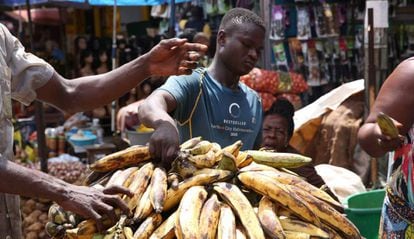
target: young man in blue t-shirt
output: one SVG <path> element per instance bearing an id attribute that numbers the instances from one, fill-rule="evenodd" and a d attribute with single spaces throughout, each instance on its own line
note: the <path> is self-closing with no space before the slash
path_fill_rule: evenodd
<path id="1" fill-rule="evenodd" d="M 139 108 L 140 121 L 149 127 L 156 128 L 150 140 L 150 151 L 153 157 L 161 158 L 165 163 L 171 162 L 177 154 L 180 142 L 195 136 L 200 136 L 207 140 L 217 142 L 223 147 L 231 144 L 237 140 L 242 140 L 244 144 L 244 149 L 250 149 L 260 145 L 262 116 L 262 104 L 257 93 L 239 81 L 239 77 L 250 72 L 260 57 L 264 42 L 265 34 L 265 28 L 263 20 L 253 12 L 242 8 L 233 8 L 223 18 L 217 36 L 217 42 L 216 52 L 211 65 L 207 68 L 199 68 L 189 76 L 178 76 L 170 77 L 162 87 L 151 94 Z"/>

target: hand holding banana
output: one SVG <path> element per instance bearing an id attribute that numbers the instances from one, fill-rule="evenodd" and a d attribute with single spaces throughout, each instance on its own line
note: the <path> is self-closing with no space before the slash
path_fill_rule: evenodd
<path id="1" fill-rule="evenodd" d="M 404 141 L 404 137 L 403 136 L 399 134 L 399 129 L 402 125 L 397 121 L 386 114 L 382 112 L 380 112 L 377 117 L 377 124 L 379 127 L 380 131 L 380 135 L 378 139 L 377 140 L 378 145 L 384 150 L 387 151 L 391 151 L 401 147 Z"/>

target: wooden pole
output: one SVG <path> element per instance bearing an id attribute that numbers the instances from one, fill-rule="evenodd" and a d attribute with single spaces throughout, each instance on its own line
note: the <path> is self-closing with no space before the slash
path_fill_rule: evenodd
<path id="1" fill-rule="evenodd" d="M 35 105 L 35 118 L 37 133 L 38 152 L 38 156 L 40 160 L 41 171 L 48 173 L 47 159 L 47 150 L 46 146 L 44 121 L 43 108 L 42 102 L 36 100 L 34 103 Z M 31 11 L 30 0 L 26 0 L 26 4 L 28 17 L 28 24 L 30 44 L 30 51 L 34 50 L 33 49 L 33 33 L 32 24 Z"/>
<path id="2" fill-rule="evenodd" d="M 260 0 L 260 4 L 261 14 L 265 23 L 265 26 L 267 30 L 264 45 L 263 57 L 262 61 L 263 61 L 262 65 L 264 69 L 271 70 L 271 53 L 272 49 L 271 48 L 271 44 L 269 36 L 270 22 L 271 4 L 270 0 Z"/>
<path id="3" fill-rule="evenodd" d="M 367 95 L 366 94 L 368 105 L 367 103 L 367 107 L 370 111 L 375 100 L 376 84 L 375 76 L 375 72 L 376 66 L 375 67 L 374 46 L 374 23 L 373 8 L 369 8 L 368 11 L 368 65 L 367 63 L 368 70 L 367 87 L 366 91 Z M 374 187 L 377 183 L 378 179 L 378 163 L 376 158 L 371 158 L 371 181 Z M 366 114 L 368 115 L 369 110 Z"/>
<path id="4" fill-rule="evenodd" d="M 175 0 L 170 0 L 170 15 L 168 31 L 168 38 L 172 38 L 175 37 L 176 34 L 175 29 L 175 19 L 176 21 L 175 14 Z"/>

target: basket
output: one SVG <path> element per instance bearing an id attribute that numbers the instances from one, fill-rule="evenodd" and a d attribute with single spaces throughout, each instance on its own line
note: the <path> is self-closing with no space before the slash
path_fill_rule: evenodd
<path id="1" fill-rule="evenodd" d="M 140 132 L 127 130 L 126 133 L 127 139 L 129 140 L 131 145 L 145 145 L 148 143 L 153 132 Z"/>
<path id="2" fill-rule="evenodd" d="M 345 210 L 348 219 L 352 221 L 359 230 L 362 236 L 363 236 L 367 239 L 378 239 L 379 224 L 380 220 L 382 207 L 385 195 L 385 189 L 378 189 L 371 191 L 355 194 L 348 197 L 345 202 L 348 206 Z"/>

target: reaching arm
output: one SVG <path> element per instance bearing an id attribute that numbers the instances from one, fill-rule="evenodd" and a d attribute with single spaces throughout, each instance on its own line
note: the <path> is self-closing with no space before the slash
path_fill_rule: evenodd
<path id="1" fill-rule="evenodd" d="M 163 76 L 183 74 L 191 74 L 191 71 L 197 66 L 197 62 L 201 54 L 206 50 L 206 46 L 201 44 L 186 43 L 185 39 L 171 39 L 162 41 L 146 54 L 110 72 L 99 75 L 83 77 L 71 80 L 65 79 L 55 72 L 50 81 L 36 91 L 39 99 L 52 104 L 61 109 L 71 113 L 76 112 L 89 110 L 109 103 L 140 83 L 145 79 L 151 76 Z"/>
<path id="2" fill-rule="evenodd" d="M 54 201 L 60 205 L 66 210 L 71 211 L 87 218 L 91 218 L 97 221 L 98 228 L 102 229 L 102 221 L 104 214 L 114 221 L 116 221 L 115 208 L 120 208 L 126 213 L 130 213 L 127 205 L 122 201 L 120 197 L 115 194 L 119 193 L 126 194 L 131 197 L 131 192 L 124 188 L 114 187 L 108 188 L 103 191 L 94 188 L 81 186 L 76 186 L 65 182 L 42 172 L 23 167 L 8 160 L 0 159 L 0 192 L 22 195 L 22 196 L 46 198 Z"/>
<path id="3" fill-rule="evenodd" d="M 168 114 L 176 109 L 177 103 L 174 97 L 166 91 L 162 90 L 156 90 L 149 96 L 139 108 L 138 113 L 139 119 L 144 125 L 155 129 L 155 130 L 150 140 L 149 147 L 151 155 L 156 158 L 161 159 L 168 169 L 170 162 L 174 159 L 179 148 L 179 134 L 174 119 Z"/>
<path id="4" fill-rule="evenodd" d="M 358 133 L 358 139 L 363 149 L 369 154 L 374 157 L 378 157 L 384 155 L 386 152 L 394 150 L 400 146 L 403 140 L 403 135 L 405 135 L 412 126 L 414 122 L 414 115 L 410 110 L 414 105 L 414 94 L 412 93 L 414 89 L 414 83 L 412 79 L 414 74 L 414 58 L 411 58 L 401 63 L 392 73 L 383 84 L 367 119 L 365 123 L 360 129 Z M 394 139 L 390 139 L 388 136 L 382 135 L 378 125 L 376 123 L 376 119 L 379 112 L 383 112 L 395 119 L 396 123 L 399 128 L 400 136 Z"/>

